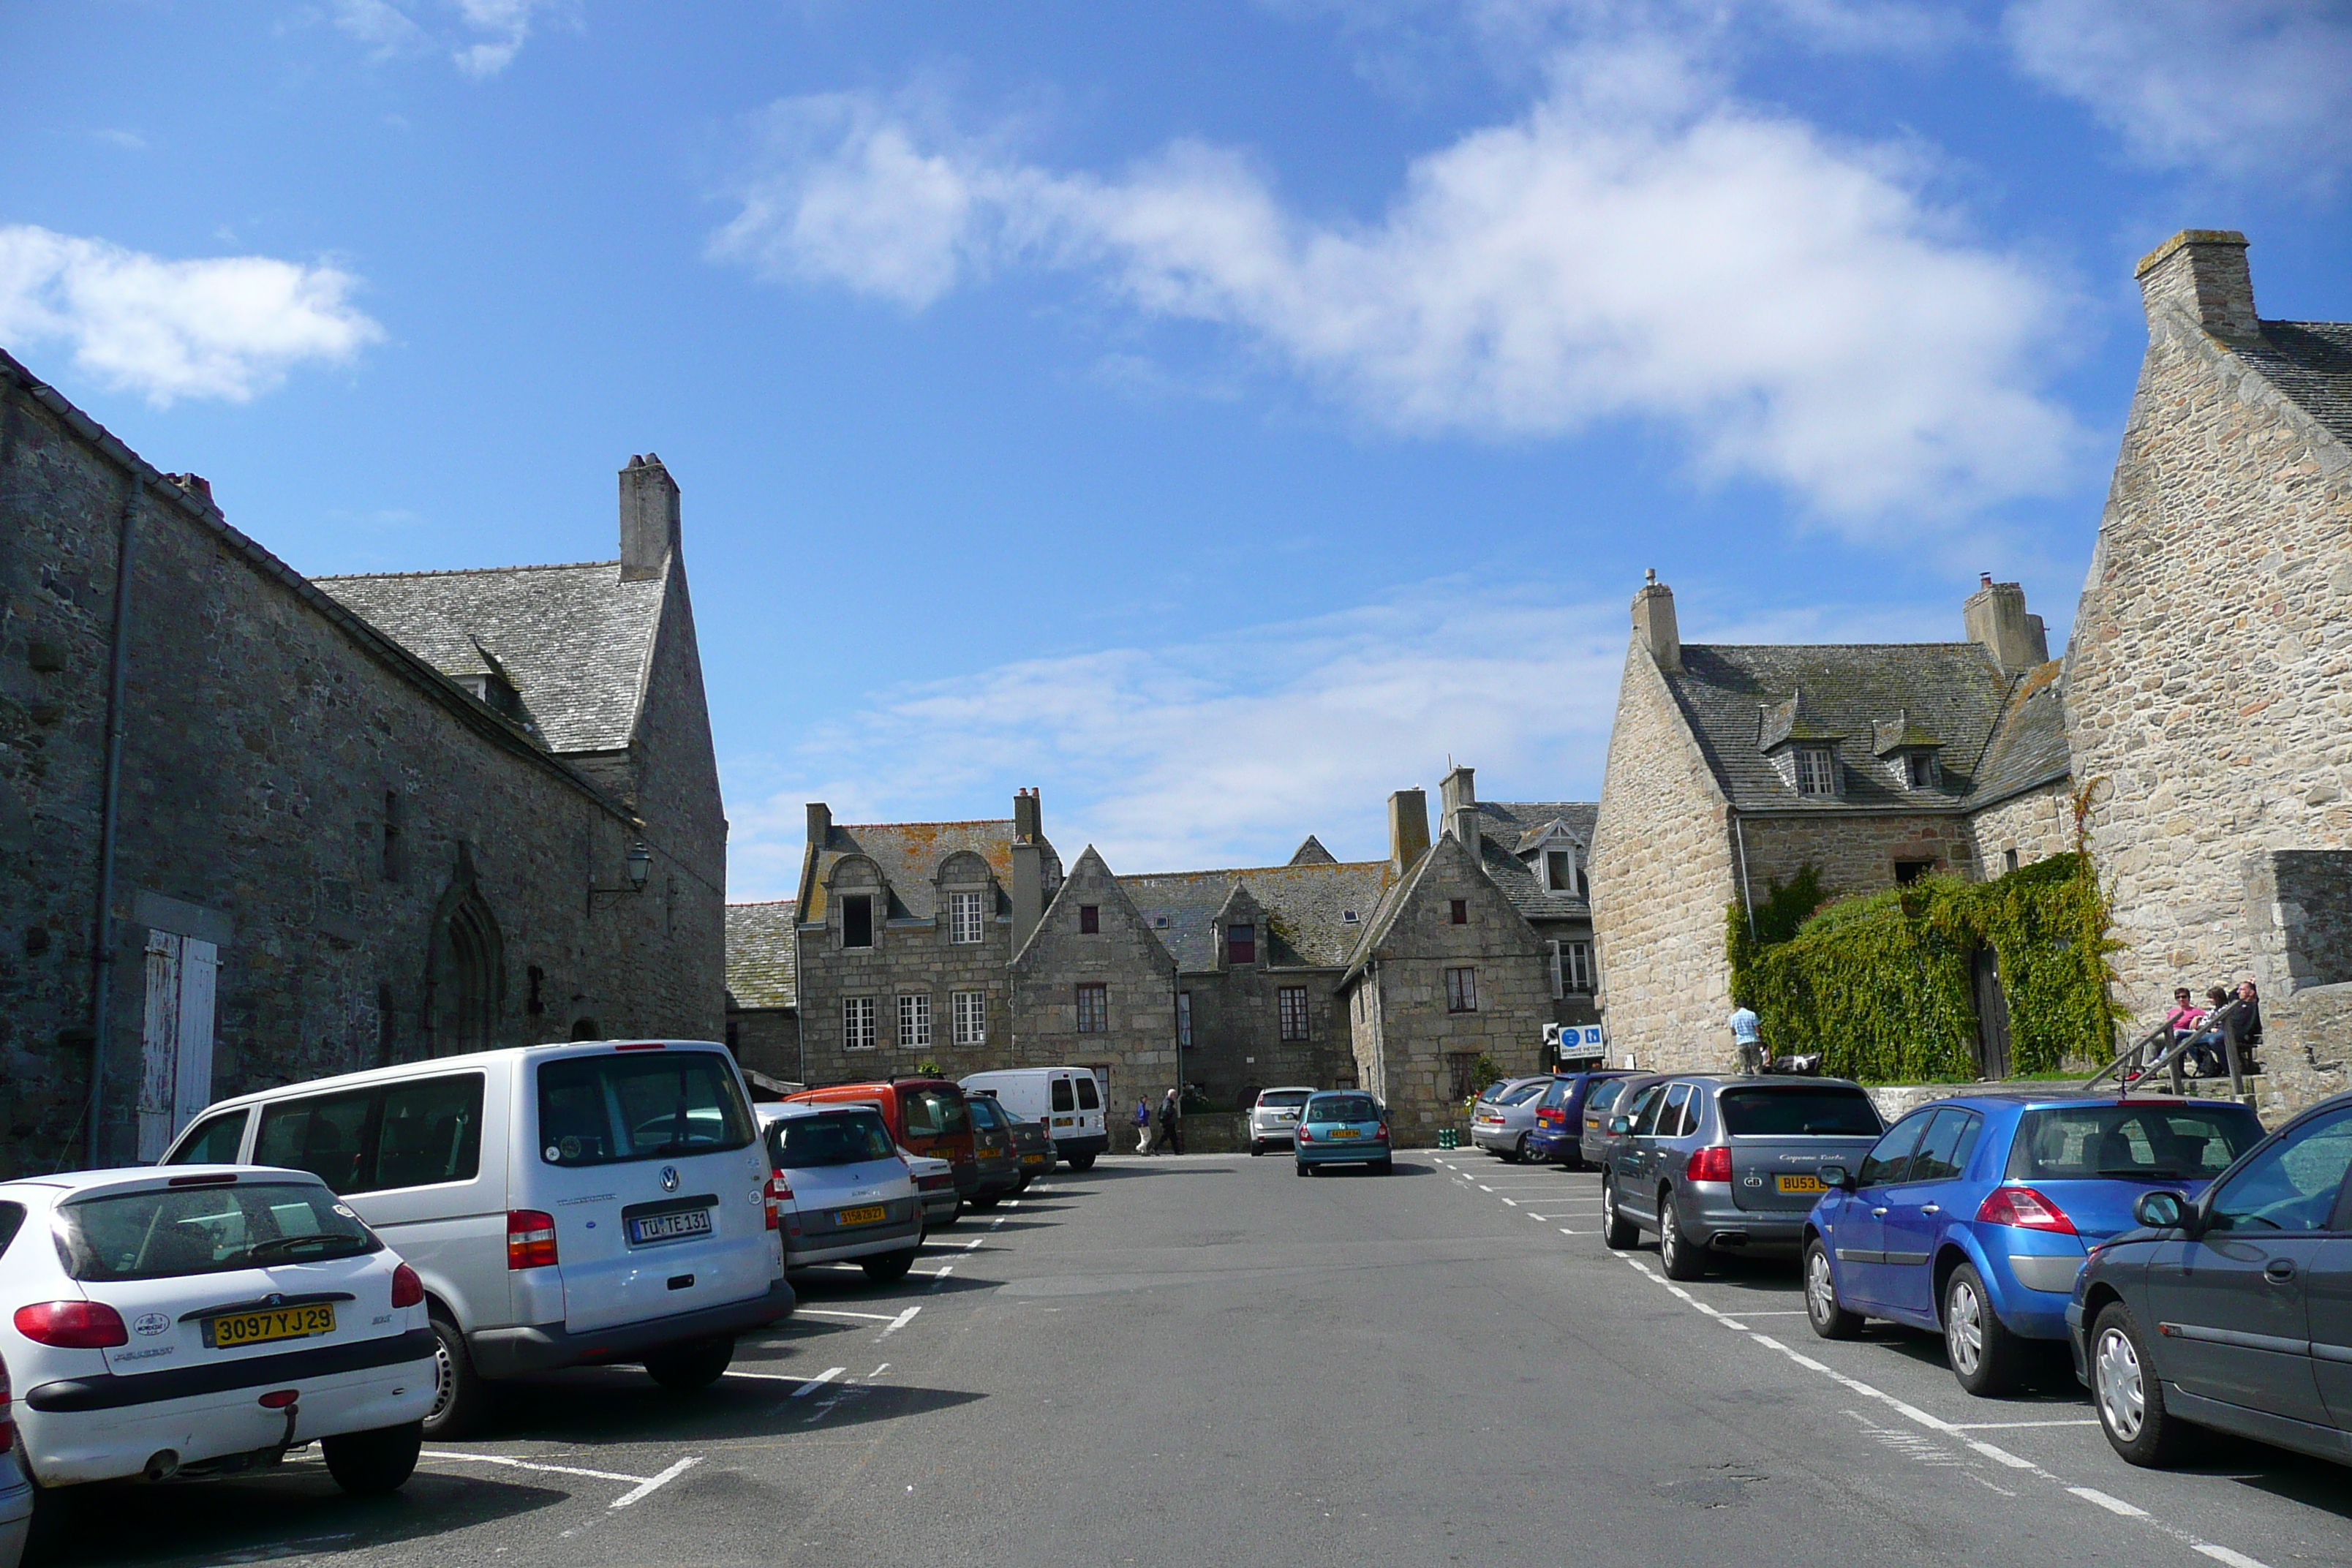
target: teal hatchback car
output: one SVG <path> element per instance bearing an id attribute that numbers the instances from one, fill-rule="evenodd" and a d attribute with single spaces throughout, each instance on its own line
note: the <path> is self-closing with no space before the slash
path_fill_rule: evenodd
<path id="1" fill-rule="evenodd" d="M 1386 1108 L 1370 1094 L 1358 1090 L 1320 1091 L 1310 1098 L 1301 1114 L 1296 1136 L 1296 1173 L 1304 1178 L 1324 1164 L 1367 1163 L 1375 1174 L 1388 1174 L 1392 1168 L 1391 1137 Z"/>

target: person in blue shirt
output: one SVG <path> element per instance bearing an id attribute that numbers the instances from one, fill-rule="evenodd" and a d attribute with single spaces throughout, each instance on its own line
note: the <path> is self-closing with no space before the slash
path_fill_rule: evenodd
<path id="1" fill-rule="evenodd" d="M 1140 1155 L 1153 1152 L 1151 1133 L 1152 1119 L 1148 1100 L 1139 1098 L 1135 1112 L 1134 1121 L 1138 1140 L 1136 1152 Z"/>
<path id="2" fill-rule="evenodd" d="M 1759 1072 L 1764 1065 L 1764 1053 L 1760 1039 L 1760 1019 L 1755 1012 L 1744 1004 L 1736 1001 L 1735 1010 L 1727 1021 L 1746 1071 Z"/>

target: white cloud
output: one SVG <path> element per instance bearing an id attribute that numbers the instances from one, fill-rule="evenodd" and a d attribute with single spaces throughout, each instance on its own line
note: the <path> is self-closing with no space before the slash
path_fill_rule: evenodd
<path id="1" fill-rule="evenodd" d="M 426 54 L 446 47 L 457 69 L 478 79 L 497 75 L 509 64 L 530 36 L 539 16 L 570 8 L 567 0 L 445 0 L 443 10 L 453 12 L 462 32 L 437 37 L 407 10 L 385 0 L 335 0 L 335 25 L 367 47 L 372 57 L 380 60 Z"/>
<path id="2" fill-rule="evenodd" d="M 1084 270 L 1146 316 L 1212 322 L 1378 423 L 1404 433 L 1544 438 L 1626 416 L 1675 427 L 1710 477 L 1767 479 L 1860 531 L 1894 511 L 1947 515 L 2056 486 L 2071 469 L 2078 427 L 2042 390 L 2062 303 L 2059 289 L 2028 262 L 1971 242 L 1924 195 L 1922 161 L 1900 149 L 1839 145 L 1798 120 L 1727 99 L 1674 51 L 1657 46 L 1561 56 L 1549 91 L 1519 121 L 1471 132 L 1412 163 L 1389 208 L 1375 223 L 1313 222 L 1287 211 L 1266 178 L 1237 153 L 1184 141 L 1114 177 L 1052 170 L 1016 159 L 996 142 L 956 134 L 923 106 L 851 93 L 782 101 L 768 114 L 763 162 L 710 248 L 772 279 L 831 282 L 917 310 L 997 268 L 1024 266 Z"/>
<path id="3" fill-rule="evenodd" d="M 183 397 L 211 397 L 240 402 L 278 384 L 294 366 L 313 362 L 343 363 L 383 336 L 382 328 L 348 302 L 356 279 L 331 267 L 310 267 L 259 256 L 175 261 L 31 226 L 0 226 L 0 340 L 16 346 L 53 340 L 70 343 L 77 368 L 110 387 L 139 392 L 159 407 Z"/>
<path id="4" fill-rule="evenodd" d="M 2084 104 L 2123 136 L 2136 157 L 2156 166 L 2196 169 L 2231 177 L 2264 176 L 2298 184 L 2332 184 L 2352 162 L 2352 11 L 2326 0 L 2018 0 L 2005 14 L 2005 32 L 2022 70 Z"/>
<path id="5" fill-rule="evenodd" d="M 1625 599 L 1567 601 L 1541 585 L 1505 592 L 1445 578 L 1412 586 L 1382 602 L 1296 623 L 1252 626 L 1198 642 L 1158 648 L 1126 647 L 1004 664 L 956 679 L 870 694 L 853 719 L 818 726 L 791 756 L 730 759 L 724 768 L 730 821 L 730 896 L 737 901 L 793 896 L 804 835 L 804 803 L 826 800 L 837 821 L 946 820 L 1007 815 L 1015 786 L 1043 786 L 1048 833 L 1067 861 L 1091 841 L 1118 870 L 1133 872 L 1282 863 L 1310 831 L 1344 859 L 1385 855 L 1385 798 L 1391 789 L 1435 785 L 1449 757 L 1475 768 L 1487 799 L 1596 799 L 1630 630 Z M 1958 635 L 1959 594 L 1947 605 L 1885 604 L 1797 609 L 1752 607 L 1740 592 L 1685 584 L 1682 622 L 1691 641 L 1904 640 Z"/>

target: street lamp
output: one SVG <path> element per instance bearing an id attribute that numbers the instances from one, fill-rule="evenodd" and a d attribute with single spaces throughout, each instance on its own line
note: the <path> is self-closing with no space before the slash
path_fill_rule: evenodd
<path id="1" fill-rule="evenodd" d="M 588 905 L 592 914 L 597 899 L 642 894 L 648 880 L 652 858 L 650 848 L 641 840 L 631 844 L 625 854 L 626 885 L 608 888 L 591 884 L 588 889 Z"/>

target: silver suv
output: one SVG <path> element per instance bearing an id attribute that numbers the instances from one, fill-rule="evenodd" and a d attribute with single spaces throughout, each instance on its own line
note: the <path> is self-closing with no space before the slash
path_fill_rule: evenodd
<path id="1" fill-rule="evenodd" d="M 1610 1121 L 1601 1189 L 1603 1239 L 1612 1249 L 1630 1249 L 1646 1230 L 1659 1235 L 1663 1270 L 1674 1279 L 1701 1277 L 1714 1250 L 1784 1252 L 1794 1258 L 1814 1200 L 1825 1190 L 1817 1172 L 1825 1163 L 1854 1167 L 1885 1130 L 1874 1104 L 1858 1085 L 1843 1079 L 1764 1076 L 1675 1075 L 1633 1089 Z"/>
<path id="2" fill-rule="evenodd" d="M 1263 1089 L 1248 1113 L 1249 1152 L 1254 1156 L 1262 1155 L 1269 1150 L 1295 1148 L 1297 1129 L 1302 1110 L 1315 1091 L 1311 1088 L 1293 1086 Z"/>

